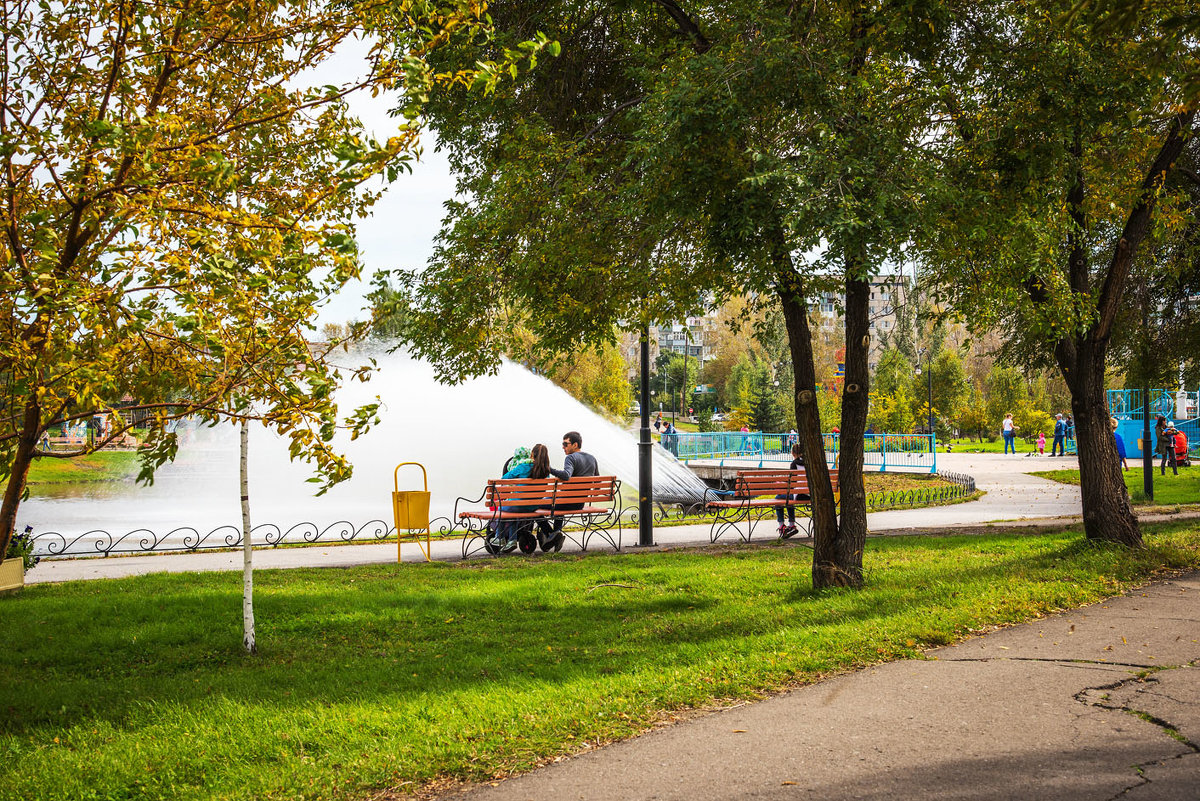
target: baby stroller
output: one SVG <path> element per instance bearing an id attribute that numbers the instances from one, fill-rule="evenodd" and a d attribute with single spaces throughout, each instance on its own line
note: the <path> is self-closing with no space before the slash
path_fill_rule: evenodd
<path id="1" fill-rule="evenodd" d="M 1176 462 L 1178 466 L 1190 466 L 1188 443 L 1187 435 L 1181 430 L 1175 429 L 1175 442 Z"/>

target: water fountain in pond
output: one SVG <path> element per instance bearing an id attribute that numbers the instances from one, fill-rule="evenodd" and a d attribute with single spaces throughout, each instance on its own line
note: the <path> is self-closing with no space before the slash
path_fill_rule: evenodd
<path id="1" fill-rule="evenodd" d="M 354 465 L 354 477 L 318 497 L 307 464 L 289 461 L 285 441 L 259 426 L 252 426 L 249 450 L 251 511 L 254 527 L 269 523 L 284 531 L 307 522 L 319 530 L 344 520 L 355 527 L 376 519 L 390 524 L 393 470 L 400 461 L 420 461 L 428 469 L 432 516 L 451 516 L 456 497 L 478 498 L 487 479 L 496 477 L 515 447 L 543 443 L 549 447 L 552 465 L 562 466 L 561 435 L 570 429 L 581 432 L 584 449 L 597 457 L 602 473 L 619 475 L 630 495 L 637 487 L 637 442 L 628 432 L 588 409 L 550 381 L 506 361 L 498 373 L 448 387 L 434 381 L 432 367 L 401 353 L 377 355 L 379 368 L 369 383 L 350 382 L 339 391 L 338 402 L 343 414 L 380 396 L 382 422 L 355 442 L 344 436 L 334 444 Z M 159 469 L 154 486 L 144 488 L 125 481 L 89 485 L 83 497 L 31 497 L 19 510 L 19 526 L 32 525 L 36 532 L 55 531 L 68 538 L 96 529 L 119 535 L 140 528 L 157 534 L 188 526 L 203 534 L 224 525 L 240 531 L 237 430 L 233 425 L 188 430 L 176 461 Z M 654 446 L 655 500 L 679 502 L 698 501 L 706 486 L 660 446 Z M 406 467 L 400 474 L 401 489 L 420 489 L 420 471 Z"/>

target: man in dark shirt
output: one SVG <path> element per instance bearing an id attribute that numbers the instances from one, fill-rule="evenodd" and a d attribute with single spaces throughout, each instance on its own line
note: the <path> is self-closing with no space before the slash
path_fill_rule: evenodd
<path id="1" fill-rule="evenodd" d="M 592 455 L 581 450 L 582 440 L 579 432 L 571 431 L 563 435 L 562 447 L 566 455 L 563 470 L 550 469 L 550 473 L 561 481 L 567 481 L 574 477 L 591 477 L 599 475 L 597 461 Z M 561 550 L 565 536 L 562 531 L 563 518 L 557 516 L 553 521 L 553 526 L 547 521 L 539 521 L 539 526 L 542 536 L 542 551 Z M 582 504 L 563 505 L 556 507 L 565 511 L 582 508 Z"/>

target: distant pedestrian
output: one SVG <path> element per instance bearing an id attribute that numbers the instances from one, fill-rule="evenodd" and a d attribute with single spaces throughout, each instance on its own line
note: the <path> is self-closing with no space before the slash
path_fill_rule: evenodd
<path id="1" fill-rule="evenodd" d="M 1011 446 L 1011 452 L 1015 455 L 1017 451 L 1015 444 L 1015 436 L 1018 429 L 1013 420 L 1013 415 L 1010 413 L 1005 416 L 1002 425 L 1002 434 L 1004 441 L 1004 453 L 1008 455 Z"/>
<path id="2" fill-rule="evenodd" d="M 678 456 L 678 440 L 677 431 L 672 421 L 668 422 L 661 438 L 663 447 L 670 451 L 673 455 Z"/>
<path id="3" fill-rule="evenodd" d="M 1051 456 L 1060 456 L 1065 455 L 1065 442 L 1066 424 L 1061 413 L 1056 415 L 1055 427 L 1053 433 L 1053 438 Z"/>
<path id="4" fill-rule="evenodd" d="M 1168 421 L 1165 425 L 1162 436 L 1159 442 L 1159 448 L 1162 458 L 1160 465 L 1160 473 L 1165 476 L 1165 469 L 1168 464 L 1171 466 L 1174 475 L 1178 475 L 1176 448 L 1176 431 L 1174 423 Z"/>
<path id="5" fill-rule="evenodd" d="M 1113 432 L 1116 447 L 1119 459 L 1119 463 L 1123 471 L 1128 471 L 1126 446 L 1123 438 L 1118 430 L 1119 422 L 1115 417 L 1110 419 L 1110 426 Z"/>
<path id="6" fill-rule="evenodd" d="M 1039 432 L 1037 442 L 1037 448 L 1039 455 L 1045 456 L 1044 449 L 1046 438 L 1044 432 Z"/>

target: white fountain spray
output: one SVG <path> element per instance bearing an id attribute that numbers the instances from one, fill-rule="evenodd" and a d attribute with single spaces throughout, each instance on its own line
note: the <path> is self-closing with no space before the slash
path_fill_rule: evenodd
<path id="1" fill-rule="evenodd" d="M 602 474 L 616 474 L 631 491 L 637 486 L 637 442 L 627 431 L 593 412 L 551 382 L 507 361 L 496 375 L 477 378 L 452 387 L 436 383 L 431 366 L 399 352 L 377 356 L 379 367 L 370 382 L 346 384 L 337 395 L 342 413 L 380 397 L 382 422 L 357 441 L 339 435 L 334 445 L 354 464 L 354 477 L 318 497 L 307 465 L 289 460 L 284 440 L 265 429 L 252 428 L 250 487 L 257 523 L 272 523 L 284 529 L 307 521 L 321 528 L 343 520 L 357 526 L 374 519 L 390 524 L 394 466 L 416 460 L 428 469 L 432 516 L 451 516 L 456 497 L 478 498 L 488 478 L 498 477 L 507 458 L 517 446 L 548 445 L 553 466 L 562 466 L 561 437 L 566 431 L 579 431 L 584 449 L 597 457 Z M 32 497 L 21 507 L 20 524 L 70 535 L 98 528 L 118 535 L 142 527 L 158 533 L 185 526 L 204 531 L 239 522 L 238 438 L 236 425 L 189 430 L 177 461 L 160 469 L 153 487 L 115 486 L 89 488 L 86 497 Z M 697 500 L 706 486 L 660 446 L 653 449 L 656 499 Z M 420 471 L 408 467 L 399 474 L 400 489 L 420 489 Z"/>

